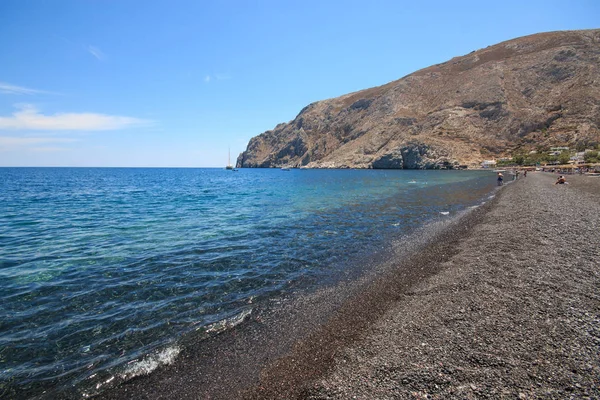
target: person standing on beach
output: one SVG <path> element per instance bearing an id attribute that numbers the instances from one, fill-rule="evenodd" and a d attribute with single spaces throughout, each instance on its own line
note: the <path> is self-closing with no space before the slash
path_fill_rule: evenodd
<path id="1" fill-rule="evenodd" d="M 503 184 L 503 174 L 500 172 L 498 172 L 497 178 L 498 186 L 502 186 Z"/>

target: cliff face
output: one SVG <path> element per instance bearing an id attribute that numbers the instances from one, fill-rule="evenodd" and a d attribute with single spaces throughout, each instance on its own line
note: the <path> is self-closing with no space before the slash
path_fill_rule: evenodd
<path id="1" fill-rule="evenodd" d="M 592 30 L 543 33 L 507 41 L 421 70 L 385 85 L 310 104 L 291 122 L 282 124 L 251 139 L 246 150 L 238 158 L 237 167 L 273 167 L 288 166 L 314 168 L 433 168 L 444 165 L 462 164 L 476 166 L 484 159 L 506 155 L 519 150 L 532 150 L 539 146 L 594 144 L 600 143 L 600 30 Z"/>

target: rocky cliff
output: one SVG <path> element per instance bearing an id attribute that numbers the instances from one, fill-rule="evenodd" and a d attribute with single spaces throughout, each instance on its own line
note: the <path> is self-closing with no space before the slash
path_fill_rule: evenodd
<path id="1" fill-rule="evenodd" d="M 282 124 L 251 139 L 246 150 L 238 158 L 237 167 L 273 167 L 288 166 L 314 168 L 433 168 L 452 165 L 476 166 L 483 160 L 548 146 L 600 143 L 600 29 L 594 30 L 541 33 L 508 41 L 423 69 L 385 85 L 310 104 L 302 110 L 292 122 Z"/>

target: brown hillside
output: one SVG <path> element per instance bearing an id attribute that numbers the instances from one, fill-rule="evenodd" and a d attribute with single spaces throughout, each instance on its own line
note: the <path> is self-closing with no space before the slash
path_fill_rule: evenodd
<path id="1" fill-rule="evenodd" d="M 295 119 L 251 139 L 246 150 L 237 159 L 237 167 L 270 167 L 289 166 L 317 168 L 434 168 L 443 165 L 465 164 L 475 166 L 485 159 L 507 155 L 517 150 L 530 150 L 546 146 L 583 144 L 590 145 L 600 144 L 600 30 L 543 33 L 507 41 L 421 70 L 385 85 L 310 104 L 302 110 Z"/>

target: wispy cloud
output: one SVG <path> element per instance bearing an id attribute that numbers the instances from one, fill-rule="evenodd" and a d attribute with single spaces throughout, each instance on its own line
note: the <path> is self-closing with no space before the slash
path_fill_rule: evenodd
<path id="1" fill-rule="evenodd" d="M 30 151 L 38 153 L 50 153 L 63 152 L 71 150 L 71 149 L 64 147 L 54 147 L 50 146 L 52 147 L 34 147 L 29 149 Z"/>
<path id="2" fill-rule="evenodd" d="M 18 105 L 19 111 L 14 112 L 10 117 L 0 117 L 0 129 L 11 130 L 34 130 L 47 131 L 60 130 L 93 131 L 116 130 L 134 127 L 149 126 L 153 124 L 152 121 L 123 116 L 116 116 L 93 113 L 59 113 L 51 115 L 46 115 L 39 113 L 37 109 L 31 105 Z"/>
<path id="3" fill-rule="evenodd" d="M 89 44 L 86 48 L 88 52 L 94 56 L 96 58 L 101 61 L 103 61 L 106 59 L 106 55 L 97 47 L 90 45 Z"/>
<path id="4" fill-rule="evenodd" d="M 0 152 L 11 151 L 21 149 L 38 152 L 55 152 L 69 150 L 65 147 L 60 147 L 60 144 L 64 144 L 78 141 L 77 139 L 71 138 L 49 137 L 24 137 L 4 136 L 0 136 Z"/>
<path id="5" fill-rule="evenodd" d="M 205 83 L 209 83 L 212 81 L 220 81 L 227 80 L 231 79 L 231 76 L 226 74 L 214 74 L 212 75 L 205 75 L 204 80 Z"/>
<path id="6" fill-rule="evenodd" d="M 26 87 L 14 85 L 4 82 L 0 82 L 0 93 L 7 94 L 27 95 L 42 94 L 56 94 L 54 93 L 42 90 L 28 88 Z"/>
<path id="7" fill-rule="evenodd" d="M 74 142 L 78 139 L 70 138 L 46 137 L 24 137 L 4 136 L 0 136 L 0 146 L 23 146 L 44 144 L 51 143 L 63 143 Z"/>

